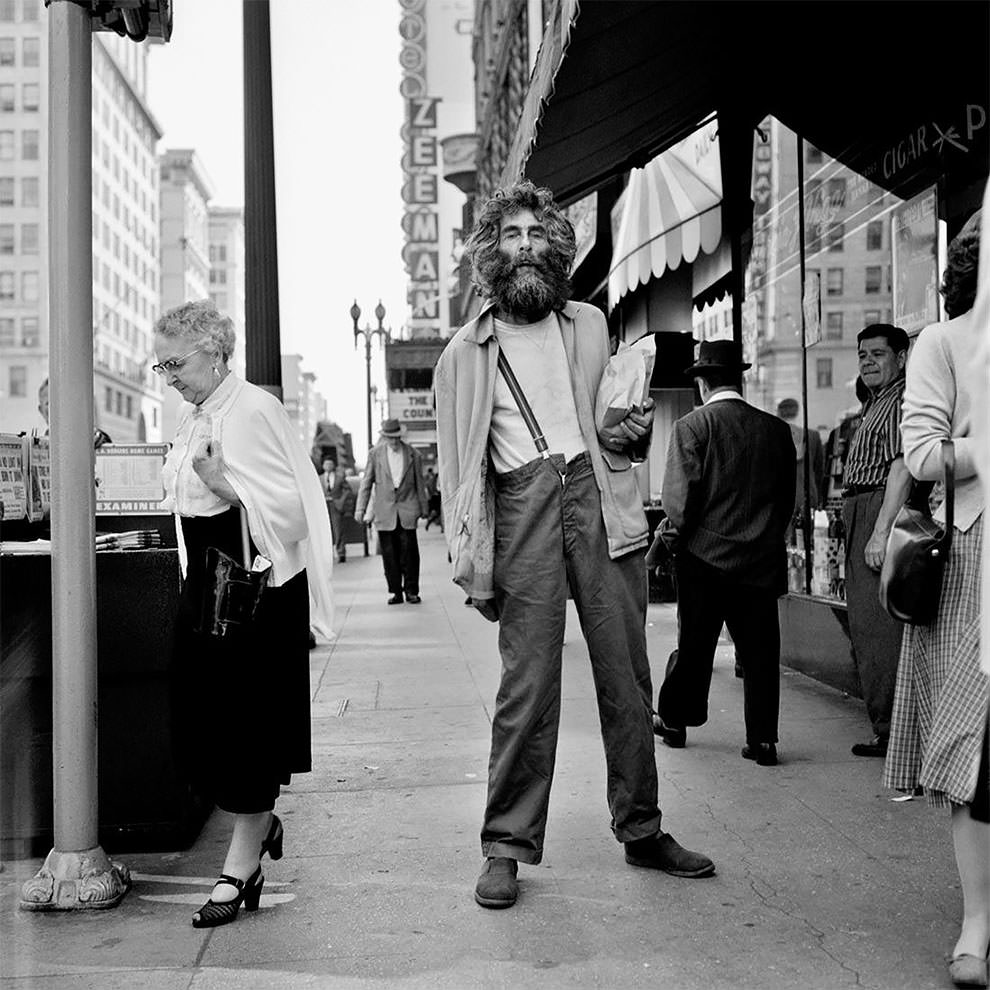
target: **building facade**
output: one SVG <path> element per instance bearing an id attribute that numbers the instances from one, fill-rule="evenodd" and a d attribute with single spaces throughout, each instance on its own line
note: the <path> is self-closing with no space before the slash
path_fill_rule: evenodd
<path id="1" fill-rule="evenodd" d="M 245 377 L 245 246 L 243 208 L 211 206 L 208 208 L 209 228 L 210 298 L 220 311 L 230 317 L 234 325 L 236 341 L 232 367 L 241 378 Z"/>
<path id="2" fill-rule="evenodd" d="M 284 407 L 295 425 L 298 437 L 308 450 L 313 446 L 319 424 L 327 419 L 327 401 L 316 386 L 316 375 L 302 368 L 304 357 L 299 354 L 281 354 L 281 361 L 283 400 Z"/>
<path id="3" fill-rule="evenodd" d="M 118 442 L 156 439 L 161 436 L 161 385 L 150 371 L 153 323 L 159 312 L 158 178 L 154 151 L 162 132 L 147 104 L 146 73 L 147 48 L 101 32 L 93 36 L 92 92 L 94 413 L 96 424 Z M 47 161 L 48 106 L 47 21 L 39 0 L 0 3 L 0 420 L 8 431 L 43 427 L 37 408 L 39 387 L 47 378 L 51 327 L 48 320 Z"/>
<path id="4" fill-rule="evenodd" d="M 210 221 L 208 204 L 213 194 L 213 186 L 197 153 L 192 149 L 168 149 L 159 157 L 161 232 L 161 307 L 163 312 L 188 301 L 207 299 L 210 294 Z M 174 389 L 166 388 L 163 400 L 163 434 L 167 439 L 173 436 L 179 407 L 182 401 Z"/>

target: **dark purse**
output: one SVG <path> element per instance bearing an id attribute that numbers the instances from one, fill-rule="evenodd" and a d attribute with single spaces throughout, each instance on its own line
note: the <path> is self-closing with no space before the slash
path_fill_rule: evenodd
<path id="1" fill-rule="evenodd" d="M 246 515 L 242 507 L 240 514 L 244 566 L 216 547 L 208 547 L 199 626 L 197 631 L 217 640 L 228 640 L 239 630 L 244 630 L 253 620 L 269 578 L 271 563 L 259 570 L 248 569 L 250 549 Z"/>
<path id="2" fill-rule="evenodd" d="M 915 482 L 907 502 L 899 511 L 889 534 L 879 584 L 880 603 L 893 618 L 910 625 L 928 625 L 936 619 L 941 592 L 945 565 L 951 547 L 954 517 L 954 446 L 951 440 L 944 440 L 942 445 L 945 485 L 946 522 L 944 528 L 933 519 L 928 499 L 930 486 Z"/>

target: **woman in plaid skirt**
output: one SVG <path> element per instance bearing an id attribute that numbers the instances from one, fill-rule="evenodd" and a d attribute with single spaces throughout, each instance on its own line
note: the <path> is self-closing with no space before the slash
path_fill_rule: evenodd
<path id="1" fill-rule="evenodd" d="M 987 806 L 987 719 L 990 678 L 981 668 L 979 652 L 981 547 L 983 524 L 983 495 L 974 462 L 974 442 L 970 435 L 973 399 L 967 371 L 976 344 L 970 316 L 976 292 L 980 218 L 976 213 L 950 245 L 942 291 L 950 320 L 924 328 L 908 362 L 902 429 L 905 462 L 914 478 L 934 482 L 943 476 L 941 441 L 952 438 L 956 457 L 955 527 L 936 620 L 929 626 L 906 626 L 899 664 L 889 745 L 884 772 L 884 785 L 909 792 L 920 784 L 931 806 L 951 808 L 952 836 L 963 894 L 963 921 L 948 970 L 956 986 L 987 987 L 987 954 L 990 935 L 990 817 Z M 941 507 L 935 517 L 945 524 Z"/>

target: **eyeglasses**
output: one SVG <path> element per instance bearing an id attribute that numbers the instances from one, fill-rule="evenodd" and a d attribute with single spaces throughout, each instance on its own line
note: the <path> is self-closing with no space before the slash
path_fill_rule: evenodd
<path id="1" fill-rule="evenodd" d="M 200 346 L 180 357 L 171 359 L 163 362 L 152 365 L 151 370 L 161 376 L 177 373 L 188 359 L 195 354 L 202 351 L 204 347 Z"/>

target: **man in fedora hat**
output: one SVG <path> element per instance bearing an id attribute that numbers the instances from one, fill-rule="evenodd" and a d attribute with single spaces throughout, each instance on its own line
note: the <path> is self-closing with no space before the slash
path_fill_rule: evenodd
<path id="1" fill-rule="evenodd" d="M 413 604 L 420 604 L 419 583 L 420 562 L 417 538 L 417 520 L 428 515 L 427 497 L 419 452 L 402 440 L 402 426 L 397 419 L 386 419 L 382 424 L 379 442 L 369 452 L 365 473 L 359 490 L 354 516 L 376 526 L 389 594 L 388 605 L 400 604 L 404 601 Z"/>
<path id="2" fill-rule="evenodd" d="M 787 591 L 785 533 L 794 509 L 796 453 L 789 426 L 778 417 L 754 408 L 742 398 L 742 372 L 750 368 L 734 340 L 702 341 L 697 362 L 684 372 L 696 379 L 703 404 L 674 423 L 662 488 L 662 506 L 666 514 L 662 536 L 674 552 L 678 596 L 679 642 L 670 658 L 659 694 L 654 729 L 669 747 L 684 747 L 687 726 L 702 726 L 708 718 L 708 697 L 717 640 L 724 623 L 728 627 L 743 673 L 746 743 L 741 754 L 762 766 L 775 766 L 779 699 L 779 628 L 776 599 Z"/>

